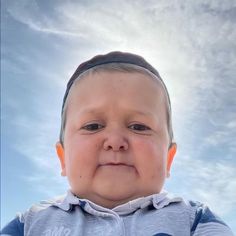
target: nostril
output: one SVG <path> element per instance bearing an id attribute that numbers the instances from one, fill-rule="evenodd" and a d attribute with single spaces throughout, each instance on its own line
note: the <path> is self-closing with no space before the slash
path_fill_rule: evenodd
<path id="1" fill-rule="evenodd" d="M 106 146 L 108 147 L 104 149 L 109 150 L 113 148 L 110 146 Z"/>
<path id="2" fill-rule="evenodd" d="M 104 144 L 104 149 L 107 150 L 120 151 L 124 151 L 128 149 L 128 143 L 124 142 L 126 143 L 123 142 L 123 144 L 119 144 L 115 142 L 111 143 L 113 142 L 106 141 Z"/>
<path id="3" fill-rule="evenodd" d="M 120 149 L 122 150 L 126 150 L 125 146 L 121 146 Z"/>

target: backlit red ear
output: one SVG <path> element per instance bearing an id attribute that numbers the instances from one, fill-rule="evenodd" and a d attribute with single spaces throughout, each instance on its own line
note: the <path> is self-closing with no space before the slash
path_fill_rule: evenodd
<path id="1" fill-rule="evenodd" d="M 168 151 L 167 162 L 167 177 L 171 176 L 170 175 L 170 169 L 175 155 L 177 150 L 177 146 L 176 143 L 172 143 Z"/>
<path id="2" fill-rule="evenodd" d="M 60 161 L 61 167 L 61 174 L 62 176 L 66 176 L 65 160 L 64 149 L 61 143 L 59 142 L 57 142 L 56 145 L 56 149 L 57 155 Z"/>

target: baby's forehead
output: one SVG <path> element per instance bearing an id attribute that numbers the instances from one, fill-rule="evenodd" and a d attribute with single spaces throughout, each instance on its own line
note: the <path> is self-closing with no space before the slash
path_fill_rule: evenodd
<path id="1" fill-rule="evenodd" d="M 98 110 L 99 105 L 102 104 L 102 101 L 106 102 L 112 100 L 125 100 L 126 105 L 127 107 L 129 103 L 129 111 L 132 107 L 132 103 L 135 107 L 139 103 L 139 109 L 145 108 L 146 111 L 151 109 L 150 101 L 155 101 L 155 108 L 158 104 L 159 109 L 164 109 L 161 107 L 166 107 L 168 110 L 168 99 L 164 88 L 162 84 L 158 78 L 145 71 L 141 70 L 139 71 L 135 70 L 123 71 L 112 68 L 102 68 L 89 70 L 78 78 L 71 87 L 71 90 L 68 97 L 67 105 L 72 104 L 77 104 L 73 109 L 78 106 L 78 102 L 82 101 L 83 107 L 87 110 L 86 106 L 89 108 L 93 107 L 94 110 Z M 94 105 L 97 104 L 97 107 Z"/>
<path id="2" fill-rule="evenodd" d="M 87 85 L 88 86 L 90 86 L 96 78 L 97 79 L 102 80 L 104 76 L 105 77 L 110 79 L 106 79 L 106 85 L 113 84 L 116 79 L 119 83 L 120 79 L 119 75 L 123 75 L 121 77 L 125 77 L 125 80 L 133 80 L 133 83 L 141 84 L 143 88 L 146 87 L 151 87 L 156 90 L 156 94 L 160 94 L 164 96 L 165 97 L 167 102 L 168 102 L 169 96 L 165 86 L 161 79 L 149 71 L 144 68 L 135 65 L 125 64 L 117 64 L 111 63 L 113 64 L 108 64 L 93 68 L 92 68 L 88 70 L 82 74 L 76 79 L 71 87 L 71 90 L 76 90 L 76 87 L 79 87 L 81 83 L 82 83 L 84 87 L 86 84 L 81 81 L 88 80 L 89 80 L 91 84 L 87 83 Z M 127 87 L 123 87 L 119 89 L 125 90 L 126 88 Z M 142 91 L 140 89 L 140 95 L 142 95 Z M 145 81 L 142 79 L 145 78 Z M 133 79 L 136 78 L 135 80 Z M 116 83 L 115 86 L 117 85 Z"/>

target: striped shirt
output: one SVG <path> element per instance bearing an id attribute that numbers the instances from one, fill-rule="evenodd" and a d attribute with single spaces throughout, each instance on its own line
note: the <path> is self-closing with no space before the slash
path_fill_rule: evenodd
<path id="1" fill-rule="evenodd" d="M 171 197 L 165 192 L 136 199 L 112 209 L 105 208 L 94 203 L 86 199 L 81 199 L 75 196 L 69 191 L 67 195 L 51 201 L 43 201 L 39 204 L 33 206 L 23 214 L 18 215 L 16 218 L 3 228 L 1 235 L 22 236 L 24 235 L 29 236 L 90 236 L 117 236 L 143 236 L 200 236 L 232 236 L 233 234 L 227 225 L 206 206 L 198 202 L 186 201 L 178 197 Z"/>

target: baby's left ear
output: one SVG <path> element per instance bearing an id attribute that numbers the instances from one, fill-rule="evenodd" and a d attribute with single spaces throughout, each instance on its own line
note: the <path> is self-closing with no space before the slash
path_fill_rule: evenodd
<path id="1" fill-rule="evenodd" d="M 175 155 L 177 150 L 177 145 L 176 143 L 172 143 L 170 147 L 169 147 L 167 159 L 167 177 L 171 176 L 170 175 L 170 169 Z"/>
<path id="2" fill-rule="evenodd" d="M 65 157 L 63 145 L 59 142 L 57 142 L 56 145 L 56 149 L 58 157 L 60 161 L 61 167 L 61 174 L 62 176 L 66 176 L 65 160 Z"/>

